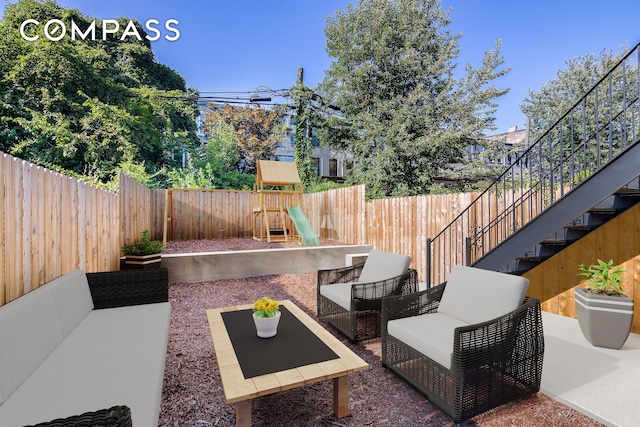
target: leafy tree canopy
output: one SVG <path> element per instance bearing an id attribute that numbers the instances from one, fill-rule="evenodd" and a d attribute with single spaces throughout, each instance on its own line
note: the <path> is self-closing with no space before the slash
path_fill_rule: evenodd
<path id="1" fill-rule="evenodd" d="M 465 147 L 477 142 L 485 129 L 495 129 L 496 99 L 508 91 L 496 89 L 492 82 L 507 73 L 508 69 L 499 70 L 504 61 L 500 53 L 501 42 L 486 52 L 481 66 L 477 69 L 468 64 L 459 80 L 454 77 L 455 61 L 459 52 L 458 43 L 459 35 L 453 35 L 446 28 L 450 21 L 437 0 L 360 0 L 329 18 L 325 31 L 327 38 L 327 52 L 333 60 L 318 90 L 324 99 L 341 109 L 341 116 L 329 120 L 322 134 L 325 141 L 334 147 L 352 152 L 355 161 L 350 178 L 351 183 L 366 183 L 372 197 L 426 194 L 437 176 L 465 158 Z"/>
<path id="2" fill-rule="evenodd" d="M 530 90 L 520 106 L 521 110 L 530 120 L 530 133 L 536 139 L 564 114 L 602 78 L 628 51 L 628 45 L 617 52 L 602 51 L 600 55 L 590 54 L 584 56 L 572 58 L 565 62 L 566 67 L 557 72 L 557 77 L 544 84 L 539 91 Z M 633 72 L 638 70 L 629 70 L 629 78 L 634 79 Z"/>
<path id="3" fill-rule="evenodd" d="M 274 106 L 270 109 L 266 109 L 249 105 L 242 107 L 237 107 L 227 104 L 222 108 L 212 105 L 211 112 L 206 114 L 204 119 L 205 133 L 209 137 L 214 136 L 215 140 L 219 135 L 219 127 L 222 122 L 229 125 L 237 146 L 237 160 L 234 168 L 240 173 L 253 174 L 257 173 L 257 160 L 275 160 L 275 149 L 281 143 L 285 129 L 281 122 L 284 112 L 284 108 L 280 106 Z"/>
<path id="4" fill-rule="evenodd" d="M 155 60 L 150 43 L 142 26 L 133 20 L 141 39 L 131 36 L 120 39 L 130 19 L 119 18 L 121 32 L 102 41 L 102 21 L 89 18 L 77 10 L 60 7 L 52 0 L 22 0 L 6 6 L 0 27 L 0 149 L 32 162 L 88 176 L 99 182 L 108 182 L 117 171 L 138 164 L 150 175 L 165 167 L 173 165 L 172 152 L 183 144 L 192 149 L 197 145 L 195 118 L 198 113 L 196 105 L 187 94 L 184 80 L 178 73 Z M 50 19 L 60 19 L 69 29 L 71 20 L 84 32 L 96 20 L 95 37 L 74 40 L 68 35 L 56 42 L 44 37 L 43 26 Z M 28 41 L 19 34 L 20 25 L 27 19 L 35 19 L 42 24 L 28 27 L 32 36 L 39 35 L 38 40 Z"/>

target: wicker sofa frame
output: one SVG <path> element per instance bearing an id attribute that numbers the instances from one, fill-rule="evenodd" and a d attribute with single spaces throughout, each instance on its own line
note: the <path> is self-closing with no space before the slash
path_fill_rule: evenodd
<path id="1" fill-rule="evenodd" d="M 122 405 L 96 411 L 88 412 L 79 415 L 53 420 L 49 422 L 41 423 L 28 427 L 114 427 L 132 427 L 131 412 L 129 407 Z"/>
<path id="2" fill-rule="evenodd" d="M 95 309 L 113 308 L 117 307 L 166 302 L 168 301 L 168 270 L 164 268 L 151 269 L 126 270 L 106 272 L 86 273 L 87 279 Z"/>
<path id="3" fill-rule="evenodd" d="M 336 269 L 318 271 L 317 280 L 317 313 L 319 318 L 327 322 L 354 342 L 372 339 L 380 337 L 381 329 L 381 318 L 382 298 L 378 295 L 404 295 L 418 291 L 418 272 L 414 269 L 408 269 L 407 273 L 384 281 L 365 283 L 354 283 L 351 288 L 351 306 L 349 310 L 320 294 L 321 286 L 340 283 L 357 282 L 365 263 Z"/>
<path id="4" fill-rule="evenodd" d="M 382 364 L 427 396 L 430 401 L 440 408 L 458 424 L 488 410 L 508 402 L 539 392 L 543 363 L 544 341 L 539 299 L 529 297 L 515 310 L 503 316 L 486 322 L 455 329 L 454 345 L 450 370 L 401 341 L 388 334 L 387 325 L 390 320 L 436 312 L 446 286 L 445 283 L 415 294 L 385 298 L 382 305 Z"/>

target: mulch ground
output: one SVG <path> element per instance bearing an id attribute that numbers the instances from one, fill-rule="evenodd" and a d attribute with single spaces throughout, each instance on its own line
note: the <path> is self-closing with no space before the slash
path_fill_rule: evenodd
<path id="1" fill-rule="evenodd" d="M 169 298 L 172 305 L 172 313 L 159 426 L 235 426 L 235 406 L 226 404 L 205 313 L 207 309 L 251 303 L 264 295 L 277 299 L 290 299 L 316 320 L 316 274 L 292 274 L 196 283 L 172 283 L 169 288 Z M 453 426 L 451 419 L 430 403 L 428 399 L 381 366 L 381 348 L 379 340 L 365 343 L 353 344 L 341 336 L 328 325 L 320 321 L 321 325 L 338 337 L 342 342 L 370 365 L 369 369 L 349 376 L 350 415 L 338 420 L 332 413 L 333 381 L 324 381 L 252 400 L 252 419 L 255 426 Z M 496 408 L 462 424 L 464 426 L 602 426 L 598 422 L 542 394 L 538 393 L 531 397 Z M 250 249 L 256 249 L 265 244 L 248 239 L 225 239 L 209 241 L 170 242 L 164 253 Z"/>

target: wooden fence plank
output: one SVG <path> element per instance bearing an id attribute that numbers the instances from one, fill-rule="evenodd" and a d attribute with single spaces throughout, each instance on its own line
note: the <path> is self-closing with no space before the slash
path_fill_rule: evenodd
<path id="1" fill-rule="evenodd" d="M 0 217 L 4 220 L 0 224 L 0 252 L 0 305 L 3 305 L 7 301 L 6 288 L 8 281 L 7 269 L 9 261 L 7 256 L 9 249 L 7 245 L 7 232 L 6 232 L 9 204 L 10 198 L 6 196 L 9 192 L 6 176 L 8 175 L 9 167 L 9 157 L 3 153 L 0 156 L 0 191 L 3 196 L 0 202 Z"/>
<path id="2" fill-rule="evenodd" d="M 33 214 L 31 194 L 32 193 L 31 170 L 31 165 L 23 160 L 20 165 L 23 186 L 22 191 L 23 202 L 22 209 L 22 247 L 23 275 L 22 279 L 23 285 L 23 292 L 26 293 L 37 287 L 38 283 L 32 281 L 32 266 L 33 262 L 32 251 L 32 235 L 31 231 Z"/>
<path id="3" fill-rule="evenodd" d="M 18 159 L 13 159 L 9 173 L 9 191 L 8 195 L 15 203 L 8 211 L 9 217 L 5 224 L 6 224 L 5 232 L 9 234 L 8 247 L 11 263 L 7 272 L 9 275 L 9 288 L 8 301 L 12 300 L 22 295 L 24 292 L 21 281 L 23 276 L 22 249 L 22 196 L 22 190 L 21 173 Z"/>

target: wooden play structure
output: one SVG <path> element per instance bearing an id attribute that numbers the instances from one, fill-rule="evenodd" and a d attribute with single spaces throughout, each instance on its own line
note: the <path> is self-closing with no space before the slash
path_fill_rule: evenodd
<path id="1" fill-rule="evenodd" d="M 295 240 L 300 238 L 296 228 L 287 211 L 287 206 L 301 206 L 303 187 L 297 169 L 296 163 L 259 160 L 257 168 L 257 174 L 253 197 L 253 239 L 270 242 Z"/>

